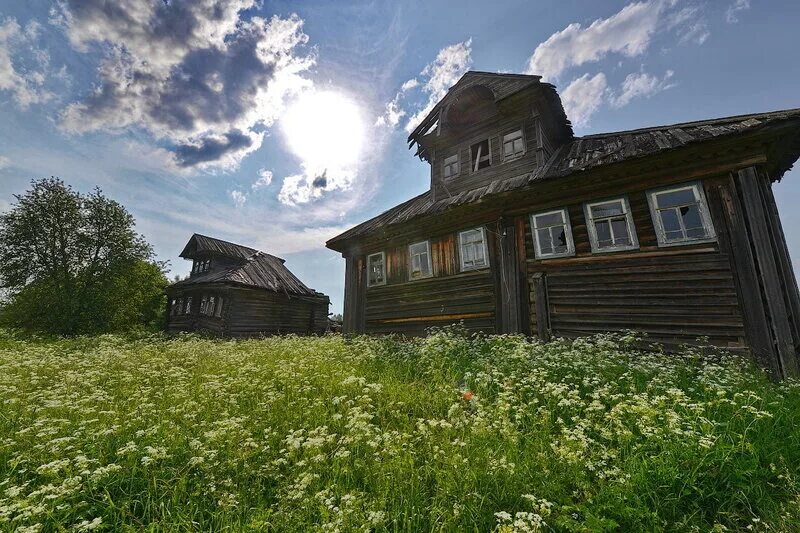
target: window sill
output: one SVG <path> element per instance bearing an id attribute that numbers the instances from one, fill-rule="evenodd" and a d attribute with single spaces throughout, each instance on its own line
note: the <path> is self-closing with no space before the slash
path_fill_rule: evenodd
<path id="1" fill-rule="evenodd" d="M 662 242 L 659 238 L 658 247 L 661 248 L 667 248 L 685 246 L 708 243 L 712 243 L 717 242 L 717 238 L 715 236 L 702 239 L 698 239 L 686 240 L 670 242 Z"/>
<path id="2" fill-rule="evenodd" d="M 625 246 L 619 247 L 611 247 L 607 248 L 597 249 L 593 247 L 591 251 L 593 255 L 594 254 L 606 254 L 627 251 L 637 250 L 640 248 L 638 244 L 636 245 Z"/>

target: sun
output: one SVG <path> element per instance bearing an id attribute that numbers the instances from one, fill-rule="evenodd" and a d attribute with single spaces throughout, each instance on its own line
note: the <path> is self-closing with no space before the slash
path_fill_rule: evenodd
<path id="1" fill-rule="evenodd" d="M 360 107 L 353 99 L 343 93 L 331 90 L 308 91 L 290 105 L 281 121 L 281 129 L 289 148 L 301 161 L 308 171 L 319 172 L 326 170 L 347 170 L 355 167 L 361 156 L 365 135 L 365 125 Z"/>

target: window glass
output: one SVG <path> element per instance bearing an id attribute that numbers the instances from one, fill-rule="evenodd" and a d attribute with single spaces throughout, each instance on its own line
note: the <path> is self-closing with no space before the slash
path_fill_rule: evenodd
<path id="1" fill-rule="evenodd" d="M 215 297 L 213 296 L 209 296 L 206 312 L 207 315 L 212 316 L 214 315 L 215 307 Z"/>
<path id="2" fill-rule="evenodd" d="M 486 250 L 486 243 L 483 228 L 472 229 L 459 234 L 461 256 L 461 264 L 462 270 L 467 270 L 481 268 L 488 265 Z"/>
<path id="3" fill-rule="evenodd" d="M 524 153 L 524 144 L 521 129 L 503 136 L 503 155 L 504 159 L 511 159 L 522 156 Z"/>
<path id="4" fill-rule="evenodd" d="M 471 145 L 471 163 L 473 172 L 490 166 L 490 147 L 489 140 L 487 139 Z"/>
<path id="5" fill-rule="evenodd" d="M 192 297 L 187 297 L 186 300 L 185 310 L 185 314 L 191 314 L 192 302 Z"/>
<path id="6" fill-rule="evenodd" d="M 382 285 L 386 282 L 385 271 L 385 261 L 384 252 L 373 254 L 368 257 L 368 286 Z"/>
<path id="7" fill-rule="evenodd" d="M 562 209 L 557 211 L 532 215 L 531 220 L 536 248 L 536 255 L 539 257 L 552 257 L 570 255 L 574 253 L 574 246 L 566 210 Z"/>
<path id="8" fill-rule="evenodd" d="M 422 242 L 411 244 L 409 247 L 410 267 L 410 277 L 412 280 L 421 278 L 430 277 L 432 274 L 431 264 L 429 248 L 429 241 L 422 241 Z"/>
<path id="9" fill-rule="evenodd" d="M 445 158 L 443 164 L 443 178 L 450 178 L 458 175 L 460 171 L 459 164 L 459 158 L 458 154 L 455 154 Z"/>
<path id="10" fill-rule="evenodd" d="M 687 186 L 669 190 L 652 192 L 649 197 L 652 214 L 657 233 L 659 244 L 663 245 L 687 243 L 714 238 L 714 231 L 699 184 L 692 184 Z"/>
<path id="11" fill-rule="evenodd" d="M 216 316 L 219 317 L 221 316 L 223 308 L 223 297 L 219 297 L 218 302 L 216 308 Z"/>
<path id="12" fill-rule="evenodd" d="M 625 199 L 615 199 L 615 200 L 585 205 L 585 212 L 593 251 L 618 250 L 632 249 L 638 247 L 638 243 L 635 237 L 635 231 L 630 210 Z"/>

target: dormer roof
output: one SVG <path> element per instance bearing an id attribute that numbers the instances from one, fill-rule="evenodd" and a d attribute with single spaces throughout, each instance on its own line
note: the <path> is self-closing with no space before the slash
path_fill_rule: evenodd
<path id="1" fill-rule="evenodd" d="M 417 144 L 417 156 L 427 160 L 427 150 L 422 140 L 426 135 L 431 134 L 433 129 L 441 120 L 448 108 L 458 104 L 461 99 L 476 98 L 476 89 L 480 88 L 482 93 L 490 96 L 495 104 L 502 100 L 525 89 L 532 87 L 540 89 L 545 102 L 554 114 L 562 129 L 562 135 L 567 139 L 571 139 L 573 135 L 572 127 L 564 111 L 559 97 L 553 85 L 541 82 L 541 76 L 535 75 L 497 73 L 478 71 L 468 71 L 451 87 L 445 95 L 420 122 L 408 137 L 409 149 Z"/>

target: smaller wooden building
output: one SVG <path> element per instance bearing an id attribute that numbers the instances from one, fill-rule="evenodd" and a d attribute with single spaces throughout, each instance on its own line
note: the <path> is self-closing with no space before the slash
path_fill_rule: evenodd
<path id="1" fill-rule="evenodd" d="M 194 261 L 190 277 L 168 286 L 167 331 L 205 331 L 224 336 L 240 337 L 289 333 L 302 334 L 322 334 L 328 329 L 329 297 L 308 287 L 286 268 L 284 260 L 252 248 L 194 233 L 179 257 Z"/>

